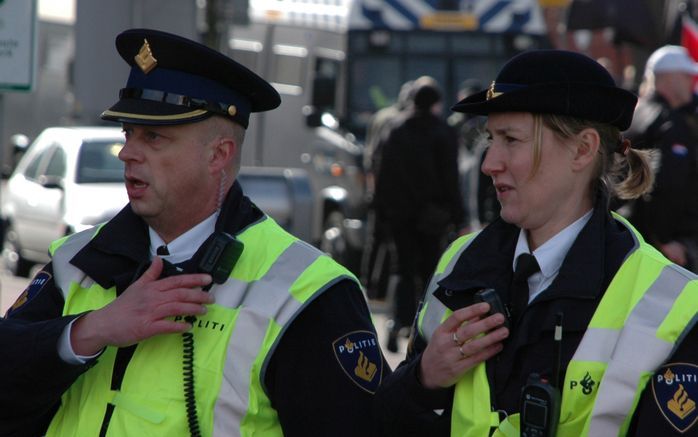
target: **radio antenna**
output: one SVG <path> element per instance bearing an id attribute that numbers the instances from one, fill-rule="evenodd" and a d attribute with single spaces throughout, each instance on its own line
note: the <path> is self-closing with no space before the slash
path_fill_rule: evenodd
<path id="1" fill-rule="evenodd" d="M 557 388 L 561 386 L 560 376 L 561 358 L 561 351 L 562 331 L 563 313 L 559 312 L 556 316 L 555 328 L 554 333 L 554 354 L 555 360 L 553 368 L 553 378 L 552 382 L 553 386 Z"/>

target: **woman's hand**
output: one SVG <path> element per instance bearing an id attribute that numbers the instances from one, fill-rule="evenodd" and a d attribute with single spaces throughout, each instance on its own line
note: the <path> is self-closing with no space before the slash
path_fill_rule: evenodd
<path id="1" fill-rule="evenodd" d="M 478 364 L 492 357 L 502 349 L 502 342 L 509 334 L 508 329 L 502 326 L 505 320 L 504 315 L 498 313 L 482 319 L 489 310 L 489 303 L 478 303 L 456 311 L 437 328 L 422 355 L 420 367 L 420 379 L 423 386 L 432 389 L 452 386 L 465 373 Z"/>

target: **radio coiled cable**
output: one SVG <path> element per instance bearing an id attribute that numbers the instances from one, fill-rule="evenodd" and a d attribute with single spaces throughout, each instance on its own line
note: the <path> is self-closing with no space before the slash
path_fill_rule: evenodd
<path id="1" fill-rule="evenodd" d="M 192 332 L 182 332 L 183 348 L 183 382 L 187 419 L 190 433 L 192 437 L 201 437 L 201 433 L 199 425 L 196 407 L 194 375 L 194 337 Z M 185 321 L 193 325 L 197 318 L 193 316 L 186 316 Z"/>

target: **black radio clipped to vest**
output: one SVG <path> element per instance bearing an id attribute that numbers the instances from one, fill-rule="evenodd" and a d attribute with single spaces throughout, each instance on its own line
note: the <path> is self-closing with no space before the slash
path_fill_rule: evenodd
<path id="1" fill-rule="evenodd" d="M 555 361 L 553 365 L 553 373 L 550 381 L 541 378 L 538 373 L 530 373 L 527 383 L 522 390 L 520 401 L 520 437 L 555 437 L 559 420 L 561 399 L 560 387 L 561 373 L 561 347 L 563 314 L 559 312 L 556 316 L 554 335 L 554 349 Z"/>
<path id="2" fill-rule="evenodd" d="M 242 253 L 244 244 L 229 234 L 224 232 L 214 232 L 206 241 L 199 250 L 201 256 L 197 265 L 197 272 L 210 274 L 213 282 L 203 289 L 207 291 L 211 287 L 213 283 L 220 284 L 224 283 L 228 278 L 232 270 Z"/>
<path id="3" fill-rule="evenodd" d="M 560 394 L 557 388 L 541 378 L 538 374 L 532 373 L 522 391 L 520 411 L 521 437 L 554 437 L 559 419 L 560 399 Z"/>

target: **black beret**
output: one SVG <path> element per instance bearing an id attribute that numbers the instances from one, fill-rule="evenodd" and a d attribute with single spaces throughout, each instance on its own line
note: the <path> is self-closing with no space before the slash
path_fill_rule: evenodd
<path id="1" fill-rule="evenodd" d="M 247 128 L 250 113 L 264 111 L 278 107 L 281 101 L 278 93 L 267 81 L 234 60 L 204 45 L 176 35 L 160 31 L 147 29 L 132 29 L 123 32 L 116 37 L 117 51 L 132 68 L 125 88 L 121 89 L 118 102 L 102 113 L 101 117 L 106 120 L 154 125 L 166 125 L 187 123 L 201 120 L 215 114 L 223 115 Z"/>
<path id="2" fill-rule="evenodd" d="M 561 50 L 535 50 L 522 53 L 509 60 L 503 67 L 488 89 L 465 98 L 452 107 L 452 111 L 485 115 L 495 112 L 524 112 L 562 115 L 611 124 L 623 131 L 630 126 L 637 98 L 634 94 L 617 86 L 611 76 L 605 68 L 591 58 L 579 53 Z"/>

